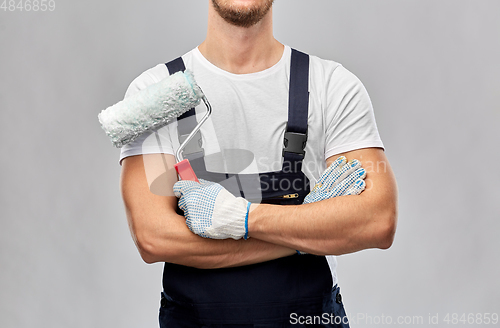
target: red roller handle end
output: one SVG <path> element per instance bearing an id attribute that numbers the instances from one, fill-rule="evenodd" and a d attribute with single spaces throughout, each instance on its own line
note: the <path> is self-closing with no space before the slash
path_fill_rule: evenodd
<path id="1" fill-rule="evenodd" d="M 199 183 L 199 181 L 196 176 L 196 175 L 191 166 L 188 159 L 185 159 L 180 162 L 174 165 L 175 168 L 177 172 L 182 180 L 186 180 L 195 181 Z"/>

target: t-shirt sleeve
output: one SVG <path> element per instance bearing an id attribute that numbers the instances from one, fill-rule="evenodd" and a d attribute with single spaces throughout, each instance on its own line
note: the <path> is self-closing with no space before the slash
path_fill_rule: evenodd
<path id="1" fill-rule="evenodd" d="M 338 65 L 331 75 L 327 86 L 326 103 L 327 105 L 325 118 L 326 123 L 325 159 L 341 153 L 363 148 L 373 147 L 384 148 L 377 127 L 371 101 L 367 92 L 364 86 L 356 76 L 341 65 Z"/>
<path id="2" fill-rule="evenodd" d="M 131 156 L 145 154 L 161 153 L 174 154 L 174 152 L 170 136 L 170 130 L 171 123 L 164 126 L 153 131 L 146 132 L 132 142 L 125 145 L 121 148 L 119 163 L 125 158 Z M 133 80 L 129 86 L 125 94 L 125 99 L 133 95 L 152 84 L 159 82 L 164 77 L 168 76 L 168 69 L 157 66 L 143 73 Z"/>

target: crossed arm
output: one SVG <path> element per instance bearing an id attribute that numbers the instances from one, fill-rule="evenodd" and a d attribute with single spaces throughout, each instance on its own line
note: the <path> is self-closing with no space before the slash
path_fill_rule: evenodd
<path id="1" fill-rule="evenodd" d="M 396 225 L 397 211 L 397 191 L 393 173 L 383 151 L 375 148 L 368 148 L 337 155 L 344 155 L 349 160 L 357 158 L 367 170 L 367 189 L 359 196 L 343 196 L 305 205 L 289 206 L 268 205 L 264 204 L 254 205 L 249 217 L 248 225 L 250 238 L 246 240 L 215 240 L 202 238 L 192 233 L 186 226 L 184 217 L 175 213 L 177 200 L 175 196 L 159 196 L 160 192 L 151 192 L 143 162 L 154 163 L 161 163 L 165 169 L 163 183 L 165 190 L 171 190 L 177 179 L 174 167 L 174 156 L 158 154 L 134 156 L 125 158 L 122 165 L 121 188 L 130 229 L 137 247 L 144 261 L 148 263 L 159 262 L 168 262 L 201 268 L 215 268 L 246 265 L 270 260 L 294 254 L 296 249 L 315 254 L 326 254 L 339 255 L 369 248 L 388 248 L 392 243 Z M 327 163 L 331 162 L 334 158 L 329 158 Z"/>

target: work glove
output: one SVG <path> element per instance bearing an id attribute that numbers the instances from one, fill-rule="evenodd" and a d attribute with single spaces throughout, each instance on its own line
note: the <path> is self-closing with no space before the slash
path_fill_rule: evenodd
<path id="1" fill-rule="evenodd" d="M 355 159 L 347 163 L 347 159 L 343 156 L 340 156 L 328 167 L 320 177 L 313 189 L 305 198 L 303 204 L 311 203 L 339 196 L 350 195 L 359 195 L 365 188 L 366 184 L 364 180 L 366 176 L 366 172 L 365 169 L 361 168 L 361 163 Z"/>
<path id="2" fill-rule="evenodd" d="M 238 239 L 242 238 L 247 239 L 248 235 L 248 215 L 251 203 L 241 197 L 236 197 L 219 184 L 201 179 L 199 179 L 200 183 L 192 181 L 186 180 L 179 181 L 175 183 L 173 188 L 174 194 L 179 198 L 178 207 L 183 210 L 187 225 L 192 232 L 202 237 L 216 239 L 225 239 L 229 238 Z"/>

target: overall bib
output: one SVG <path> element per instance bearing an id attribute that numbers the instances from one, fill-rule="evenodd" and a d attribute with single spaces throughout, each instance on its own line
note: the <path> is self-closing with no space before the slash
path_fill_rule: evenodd
<path id="1" fill-rule="evenodd" d="M 341 299 L 338 286 L 332 287 L 333 282 L 326 256 L 296 255 L 256 264 L 232 268 L 212 269 L 199 269 L 165 262 L 159 321 L 161 328 L 188 327 L 349 327 Z M 292 48 L 289 97 L 288 121 L 284 139 L 282 171 L 261 173 L 258 176 L 259 185 L 252 191 L 226 187 L 232 194 L 251 200 L 258 194 L 261 198 L 261 203 L 268 203 L 284 205 L 301 204 L 309 191 L 309 180 L 301 171 L 307 137 L 308 102 L 309 56 Z M 247 180 L 255 179 L 255 175 L 214 173 L 206 171 L 200 133 L 189 144 L 184 151 L 184 158 L 188 158 L 198 178 L 221 183 L 233 179 L 242 184 Z M 178 127 L 180 143 L 193 129 L 196 124 L 195 110 L 191 109 L 180 117 Z M 186 69 L 180 57 L 166 64 L 170 74 Z M 274 182 L 287 179 L 289 183 L 278 183 L 278 188 Z M 322 320 L 312 322 L 307 319 L 315 317 Z"/>

